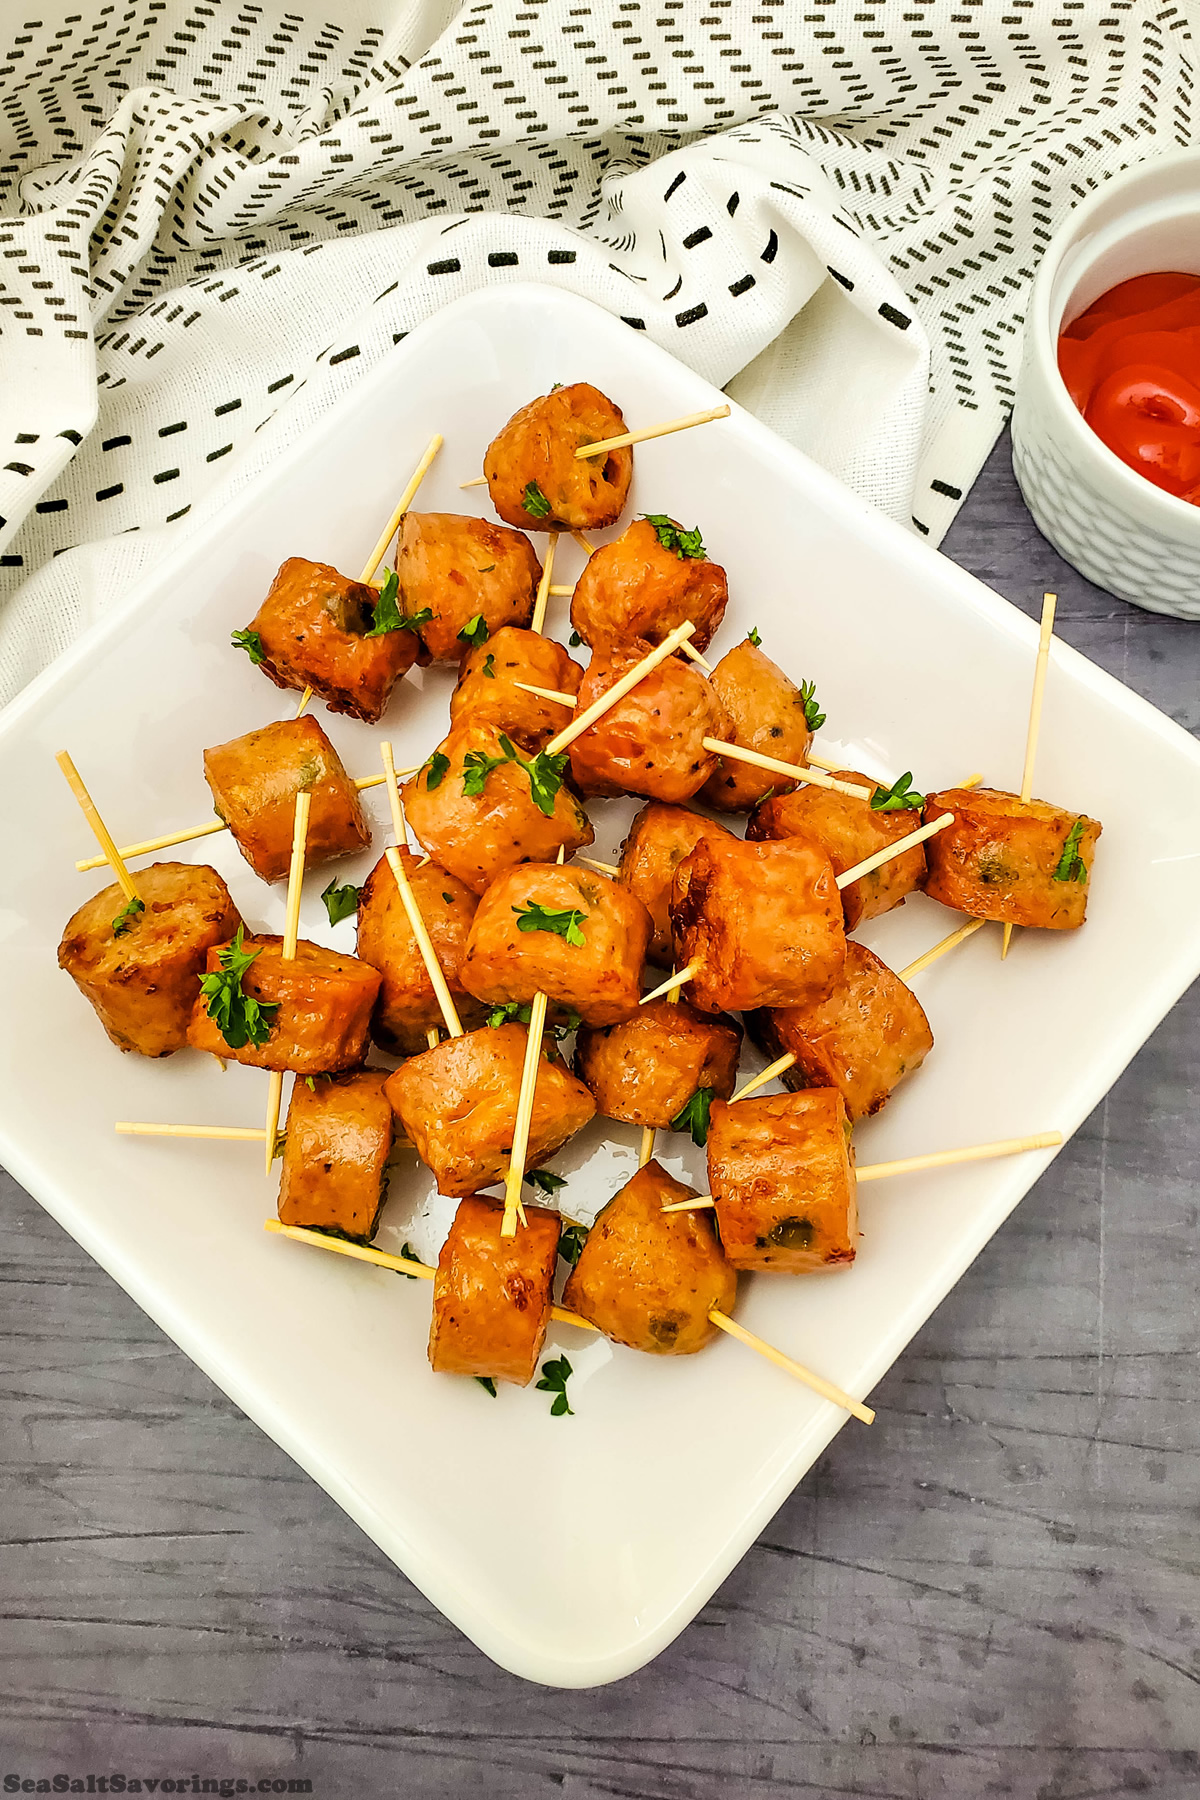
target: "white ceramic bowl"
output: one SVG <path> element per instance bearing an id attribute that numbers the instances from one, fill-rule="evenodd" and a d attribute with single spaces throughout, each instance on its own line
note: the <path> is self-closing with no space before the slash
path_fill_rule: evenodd
<path id="1" fill-rule="evenodd" d="M 1057 369 L 1056 345 L 1060 330 L 1114 285 L 1141 274 L 1168 270 L 1200 274 L 1200 152 L 1189 150 L 1154 160 L 1118 175 L 1074 212 L 1050 242 L 1032 290 L 1026 325 L 1024 354 L 1012 424 L 1013 466 L 1023 495 L 1040 530 L 1076 569 L 1113 594 L 1150 610 L 1200 620 L 1200 509 L 1163 491 L 1125 465 L 1087 425 L 1071 399 Z"/>

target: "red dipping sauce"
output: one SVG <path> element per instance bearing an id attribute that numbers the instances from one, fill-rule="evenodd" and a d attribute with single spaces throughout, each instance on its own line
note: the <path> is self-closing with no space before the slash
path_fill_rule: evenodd
<path id="1" fill-rule="evenodd" d="M 1200 506 L 1200 276 L 1180 272 L 1143 275 L 1122 283 L 1107 292 L 1063 330 L 1058 343 L 1059 369 L 1074 403 L 1103 442 L 1132 469 L 1167 492 Z"/>

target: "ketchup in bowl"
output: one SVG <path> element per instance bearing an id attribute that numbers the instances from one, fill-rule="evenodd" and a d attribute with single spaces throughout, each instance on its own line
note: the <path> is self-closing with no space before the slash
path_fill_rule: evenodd
<path id="1" fill-rule="evenodd" d="M 1063 330 L 1058 342 L 1059 369 L 1074 403 L 1101 440 L 1132 469 L 1167 492 L 1200 506 L 1200 275 L 1167 272 L 1140 276 L 1113 287 Z"/>

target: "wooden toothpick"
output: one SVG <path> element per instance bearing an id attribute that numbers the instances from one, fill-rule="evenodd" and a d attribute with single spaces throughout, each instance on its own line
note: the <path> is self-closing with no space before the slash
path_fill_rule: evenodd
<path id="1" fill-rule="evenodd" d="M 546 755 L 556 755 L 565 749 L 619 701 L 647 675 L 675 651 L 683 641 L 694 633 L 695 627 L 691 621 L 686 621 L 677 627 L 652 651 L 571 721 L 546 747 Z"/>
<path id="2" fill-rule="evenodd" d="M 296 955 L 311 800 L 311 789 L 301 788 L 296 797 L 292 851 L 289 869 L 287 898 L 281 960 L 292 961 Z M 266 1174 L 270 1175 L 276 1152 L 279 1118 L 282 1100 L 283 1071 L 270 1071 L 264 1136 Z"/>
<path id="3" fill-rule="evenodd" d="M 971 920 L 941 940 L 924 953 L 898 972 L 899 979 L 907 982 L 966 940 L 988 922 L 984 920 Z"/>
<path id="4" fill-rule="evenodd" d="M 1032 794 L 1032 787 L 1048 663 L 1052 640 L 1057 600 L 1056 594 L 1047 591 L 1044 596 L 1029 718 L 1020 794 L 1022 804 L 1028 803 Z M 1005 923 L 1003 930 L 1001 960 L 1006 959 L 1010 946 L 1013 929 L 1012 923 Z"/>
<path id="5" fill-rule="evenodd" d="M 620 449 L 729 417 L 731 408 L 727 404 L 622 434 L 579 447 L 575 452 L 576 459 L 589 459 Z"/>
<path id="6" fill-rule="evenodd" d="M 938 818 L 895 841 L 852 867 L 836 878 L 837 889 L 843 890 L 854 882 L 926 840 L 947 827 L 954 822 L 955 815 L 949 812 L 941 814 Z"/>
<path id="7" fill-rule="evenodd" d="M 141 897 L 117 847 L 69 754 L 64 749 L 56 754 L 56 760 L 103 851 L 102 861 L 107 861 L 128 902 L 142 904 Z"/>
<path id="8" fill-rule="evenodd" d="M 451 1037 L 463 1036 L 463 1028 L 453 999 L 397 847 L 388 846 L 385 854 L 423 961 Z M 394 832 L 399 846 L 407 846 L 407 832 L 395 776 L 392 746 L 387 740 L 381 742 L 380 751 L 385 771 L 384 780 L 388 790 Z"/>
<path id="9" fill-rule="evenodd" d="M 541 579 L 538 588 L 530 628 L 539 634 L 543 632 L 548 598 L 552 590 L 550 584 L 559 534 L 556 530 L 549 534 L 546 548 Z"/>
<path id="10" fill-rule="evenodd" d="M 707 1316 L 714 1325 L 764 1358 L 787 1372 L 817 1393 L 868 1425 L 874 1422 L 875 1412 L 814 1372 L 796 1362 L 719 1310 L 711 1309 Z"/>
<path id="11" fill-rule="evenodd" d="M 859 784 L 842 782 L 808 764 L 800 765 L 789 763 L 727 741 L 706 737 L 702 741 L 703 747 L 711 753 L 745 763 L 772 773 L 785 775 L 791 780 L 839 792 L 856 799 L 869 800 L 876 789 Z"/>

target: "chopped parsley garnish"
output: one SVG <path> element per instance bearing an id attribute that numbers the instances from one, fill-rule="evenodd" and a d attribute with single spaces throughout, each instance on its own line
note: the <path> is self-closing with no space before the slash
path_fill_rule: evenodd
<path id="1" fill-rule="evenodd" d="M 440 785 L 451 765 L 449 757 L 440 751 L 434 751 L 425 765 L 427 769 L 426 784 L 427 790 L 434 790 Z"/>
<path id="2" fill-rule="evenodd" d="M 570 945 L 583 948 L 586 940 L 581 927 L 590 915 L 579 909 L 548 909 L 536 902 L 528 902 L 525 908 L 512 908 L 518 919 L 518 929 L 523 932 L 544 932 L 560 936 Z"/>
<path id="3" fill-rule="evenodd" d="M 531 518 L 547 518 L 551 512 L 550 502 L 535 481 L 529 481 L 525 487 L 522 500 L 523 508 Z"/>
<path id="4" fill-rule="evenodd" d="M 561 382 L 557 382 L 552 385 L 550 392 L 552 393 L 558 391 L 565 385 Z"/>
<path id="5" fill-rule="evenodd" d="M 458 639 L 473 648 L 478 647 L 487 641 L 490 634 L 488 625 L 483 615 L 480 613 L 473 616 L 457 634 Z"/>
<path id="6" fill-rule="evenodd" d="M 703 1147 L 707 1141 L 710 1110 L 715 1091 L 711 1088 L 700 1088 L 696 1092 L 671 1122 L 671 1130 L 680 1132 L 689 1131 L 695 1144 Z"/>
<path id="7" fill-rule="evenodd" d="M 144 912 L 144 902 L 135 896 L 129 900 L 112 921 L 112 933 L 114 937 L 118 937 L 126 933 L 137 916 Z"/>
<path id="8" fill-rule="evenodd" d="M 338 886 L 334 877 L 320 896 L 326 908 L 330 924 L 334 925 L 356 913 L 362 888 L 349 884 Z"/>
<path id="9" fill-rule="evenodd" d="M 243 949 L 244 927 L 240 924 L 234 939 L 219 949 L 218 956 L 220 969 L 203 977 L 200 984 L 201 995 L 205 998 L 207 1015 L 213 1020 L 225 1042 L 232 1049 L 239 1049 L 250 1043 L 257 1047 L 265 1044 L 270 1034 L 272 1019 L 279 1003 L 261 1002 L 243 992 L 242 979 L 261 950 L 246 953 Z"/>
<path id="10" fill-rule="evenodd" d="M 870 810 L 885 812 L 903 810 L 919 810 L 925 805 L 925 796 L 912 789 L 912 772 L 906 772 L 890 787 L 876 787 L 870 799 Z"/>
<path id="11" fill-rule="evenodd" d="M 233 646 L 245 650 L 253 665 L 259 665 L 266 659 L 260 634 L 249 629 L 232 631 L 231 642 Z"/>
<path id="12" fill-rule="evenodd" d="M 1078 852 L 1084 829 L 1084 821 L 1078 818 L 1070 829 L 1065 840 L 1060 858 L 1052 874 L 1052 879 L 1059 881 L 1073 881 L 1086 883 L 1088 876 L 1087 868 Z"/>
<path id="13" fill-rule="evenodd" d="M 565 1355 L 557 1359 L 551 1359 L 542 1364 L 541 1377 L 536 1384 L 537 1390 L 550 1392 L 556 1395 L 550 1409 L 552 1416 L 574 1415 L 567 1396 L 566 1384 L 573 1371 Z"/>
<path id="14" fill-rule="evenodd" d="M 507 762 L 515 763 L 529 778 L 532 800 L 545 817 L 553 817 L 557 797 L 569 759 L 565 751 L 553 756 L 541 751 L 528 761 L 521 757 L 506 734 L 500 734 L 498 741 L 502 754 L 492 757 L 481 751 L 468 751 L 464 757 L 462 793 L 469 798 L 480 795 L 491 771 Z"/>
<path id="15" fill-rule="evenodd" d="M 561 1233 L 558 1246 L 558 1254 L 572 1269 L 577 1263 L 588 1234 L 588 1227 L 577 1224 L 566 1227 Z"/>
<path id="16" fill-rule="evenodd" d="M 490 1394 L 493 1398 L 497 1398 L 497 1391 L 494 1377 L 475 1377 L 476 1382 Z"/>
<path id="17" fill-rule="evenodd" d="M 491 679 L 495 679 L 494 654 L 489 652 L 486 657 L 482 669 L 482 675 L 486 678 Z"/>
<path id="18" fill-rule="evenodd" d="M 661 547 L 674 552 L 681 559 L 704 559 L 706 555 L 699 527 L 686 531 L 666 515 L 642 515 L 653 526 Z"/>
<path id="19" fill-rule="evenodd" d="M 756 648 L 761 646 L 761 637 L 756 627 L 752 627 L 747 636 L 749 643 Z"/>
<path id="20" fill-rule="evenodd" d="M 800 685 L 800 699 L 804 709 L 806 723 L 810 731 L 814 732 L 826 722 L 826 715 L 819 710 L 819 704 L 816 698 L 815 681 L 803 681 Z"/>
<path id="21" fill-rule="evenodd" d="M 486 1022 L 490 1028 L 498 1028 L 503 1025 L 516 1022 L 528 1025 L 531 1021 L 531 1004 L 511 1001 L 496 1006 L 489 1012 Z M 547 1024 L 547 1029 L 558 1040 L 578 1029 L 582 1021 L 579 1015 L 573 1011 L 568 1010 L 564 1024 Z"/>
<path id="22" fill-rule="evenodd" d="M 443 901 L 452 906 L 455 902 L 455 897 L 451 894 L 443 891 L 442 896 Z"/>
<path id="23" fill-rule="evenodd" d="M 552 1194 L 566 1185 L 565 1178 L 545 1169 L 534 1169 L 526 1172 L 524 1180 L 537 1189 L 548 1194 Z"/>
<path id="24" fill-rule="evenodd" d="M 315 1093 L 315 1081 L 313 1075 L 307 1075 L 304 1079 L 309 1091 Z"/>
<path id="25" fill-rule="evenodd" d="M 373 622 L 365 637 L 374 637 L 402 630 L 415 631 L 422 625 L 431 621 L 433 617 L 432 611 L 426 606 L 410 617 L 400 613 L 398 605 L 399 581 L 395 571 L 389 569 L 375 603 Z"/>
<path id="26" fill-rule="evenodd" d="M 419 1262 L 420 1260 L 414 1248 L 409 1241 L 404 1241 L 400 1254 L 404 1257 Z M 396 1270 L 395 1272 L 405 1279 L 416 1280 L 417 1276 L 406 1270 Z"/>

